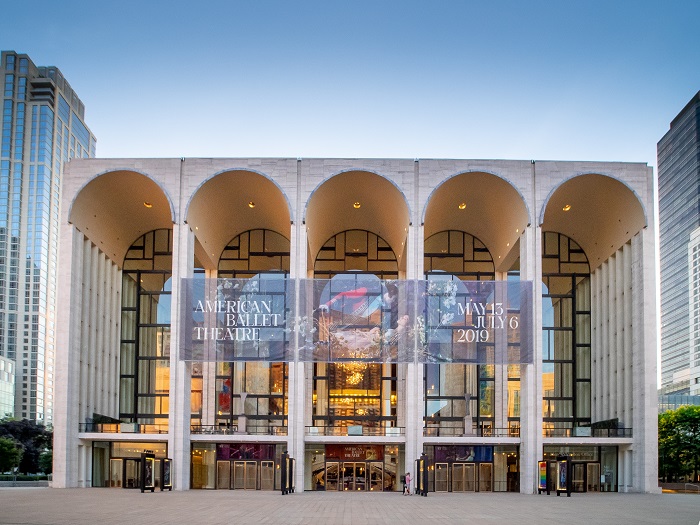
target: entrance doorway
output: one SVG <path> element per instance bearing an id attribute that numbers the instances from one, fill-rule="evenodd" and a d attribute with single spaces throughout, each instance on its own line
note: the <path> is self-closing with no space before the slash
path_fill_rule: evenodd
<path id="1" fill-rule="evenodd" d="M 216 464 L 216 489 L 223 489 L 252 490 L 258 490 L 258 478 L 260 475 L 260 490 L 274 490 L 274 461 L 237 461 L 219 460 Z"/>
<path id="2" fill-rule="evenodd" d="M 344 462 L 342 467 L 343 477 L 343 490 L 348 491 L 366 491 L 366 462 Z"/>
<path id="3" fill-rule="evenodd" d="M 479 491 L 483 492 L 492 491 L 493 489 L 493 465 L 490 463 L 479 463 Z"/>
<path id="4" fill-rule="evenodd" d="M 233 468 L 234 472 L 233 477 L 233 489 L 256 490 L 257 486 L 257 461 L 233 461 Z"/>
<path id="5" fill-rule="evenodd" d="M 474 492 L 476 489 L 475 477 L 476 469 L 475 464 L 471 463 L 454 463 L 452 470 L 453 474 L 452 479 L 452 492 Z"/>

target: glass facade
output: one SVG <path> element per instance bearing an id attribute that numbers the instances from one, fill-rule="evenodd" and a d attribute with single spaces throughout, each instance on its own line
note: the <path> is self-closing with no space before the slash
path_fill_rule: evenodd
<path id="1" fill-rule="evenodd" d="M 542 376 L 543 430 L 545 436 L 558 437 L 572 435 L 574 427 L 591 426 L 591 338 L 590 273 L 589 266 L 585 253 L 573 240 L 563 235 L 551 232 L 545 232 L 542 239 L 543 245 L 542 276 L 543 280 L 542 297 L 542 351 L 543 355 Z"/>
<path id="2" fill-rule="evenodd" d="M 672 122 L 670 129 L 658 143 L 659 234 L 661 291 L 661 387 L 666 387 L 679 381 L 679 377 L 674 380 L 674 374 L 687 373 L 691 365 L 689 347 L 690 311 L 688 250 L 691 232 L 700 226 L 700 92 L 687 105 Z M 688 393 L 686 388 L 677 393 Z"/>
<path id="3" fill-rule="evenodd" d="M 218 429 L 240 430 L 253 434 L 287 434 L 288 362 L 259 362 L 247 361 L 227 362 L 217 361 L 216 365 L 215 408 L 216 417 L 215 424 Z M 276 232 L 264 229 L 255 229 L 242 233 L 231 240 L 224 249 L 219 260 L 217 278 L 222 279 L 247 279 L 252 281 L 269 280 L 286 280 L 289 272 L 290 245 L 288 239 Z"/>
<path id="4" fill-rule="evenodd" d="M 122 421 L 154 426 L 155 431 L 166 431 L 168 427 L 170 376 L 170 328 L 172 277 L 172 230 L 161 229 L 146 233 L 131 246 L 124 261 L 122 277 L 122 306 L 120 372 L 120 405 L 119 416 Z"/>
<path id="5" fill-rule="evenodd" d="M 0 140 L 0 354 L 17 362 L 15 416 L 49 424 L 53 419 L 56 294 L 56 272 L 58 252 L 58 229 L 62 163 L 73 157 L 94 157 L 95 139 L 84 124 L 82 103 L 56 68 L 36 67 L 27 56 L 3 51 L 0 66 L 0 78 L 2 82 L 2 124 Z"/>
<path id="6" fill-rule="evenodd" d="M 15 365 L 13 361 L 3 357 L 0 357 L 0 418 L 7 417 L 13 417 L 14 413 L 15 381 Z"/>
<path id="7" fill-rule="evenodd" d="M 504 367 L 496 367 L 493 357 L 492 342 L 482 342 L 477 344 L 479 352 L 491 357 L 488 364 L 425 364 L 424 371 L 425 405 L 424 414 L 424 434 L 431 436 L 493 435 L 496 427 L 496 411 L 503 407 L 496 407 L 495 388 L 496 375 L 504 372 Z M 450 230 L 431 235 L 425 242 L 424 267 L 428 282 L 457 284 L 462 281 L 494 281 L 495 275 L 493 259 L 485 245 L 475 237 L 465 232 Z M 516 435 L 519 427 L 519 365 L 508 365 L 506 372 L 508 376 L 507 412 L 508 430 L 502 429 L 498 431 Z M 433 307 L 439 311 L 450 311 L 446 305 L 440 304 Z M 450 330 L 444 334 L 455 345 L 455 336 Z"/>
<path id="8" fill-rule="evenodd" d="M 386 427 L 397 427 L 397 406 L 398 400 L 397 385 L 398 365 L 346 360 L 338 363 L 313 363 L 313 404 L 312 427 L 318 432 L 320 428 L 326 434 L 345 434 L 350 429 L 358 429 L 360 434 L 384 434 Z M 318 253 L 314 267 L 314 277 L 318 279 L 330 279 L 329 285 L 332 289 L 335 281 L 339 289 L 355 291 L 363 289 L 366 281 L 370 279 L 398 279 L 398 267 L 395 254 L 384 239 L 372 233 L 361 230 L 349 230 L 337 234 L 326 242 Z M 380 311 L 380 317 L 387 312 Z"/>

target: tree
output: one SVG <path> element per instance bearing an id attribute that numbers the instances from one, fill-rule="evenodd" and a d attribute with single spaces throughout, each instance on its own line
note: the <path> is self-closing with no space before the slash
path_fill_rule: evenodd
<path id="1" fill-rule="evenodd" d="M 0 437 L 0 473 L 11 471 L 19 465 L 23 454 L 23 450 L 20 444 L 13 439 L 6 437 Z"/>
<path id="2" fill-rule="evenodd" d="M 39 459 L 41 454 L 48 449 L 52 449 L 52 433 L 46 430 L 44 426 L 29 420 L 25 420 L 2 419 L 0 422 L 0 437 L 12 438 L 15 441 L 20 443 L 24 451 L 19 466 L 20 472 L 27 473 L 35 473 L 40 471 Z"/>
<path id="3" fill-rule="evenodd" d="M 700 469 L 700 406 L 682 406 L 677 409 L 667 411 L 659 415 L 659 472 L 665 481 L 676 480 L 692 473 L 692 480 L 698 480 L 698 473 Z"/>
<path id="4" fill-rule="evenodd" d="M 39 461 L 40 468 L 43 473 L 48 474 L 52 474 L 53 459 L 53 455 L 51 450 L 43 452 L 40 456 Z"/>

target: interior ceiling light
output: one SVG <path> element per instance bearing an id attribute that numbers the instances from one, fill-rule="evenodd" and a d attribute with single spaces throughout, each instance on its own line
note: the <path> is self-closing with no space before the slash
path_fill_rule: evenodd
<path id="1" fill-rule="evenodd" d="M 143 205 L 147 208 L 152 208 L 153 206 L 154 205 L 150 202 L 146 201 L 144 201 Z"/>
<path id="2" fill-rule="evenodd" d="M 571 209 L 571 205 L 569 204 L 567 204 L 562 208 L 565 212 L 570 210 Z"/>
<path id="3" fill-rule="evenodd" d="M 353 206 L 355 209 L 359 209 L 361 207 L 361 203 L 359 202 L 354 202 Z"/>
<path id="4" fill-rule="evenodd" d="M 248 207 L 252 209 L 253 208 L 255 207 L 255 203 L 253 201 L 249 201 L 248 203 Z"/>
<path id="5" fill-rule="evenodd" d="M 459 204 L 458 207 L 460 210 L 464 210 L 466 208 L 466 204 L 467 203 L 463 202 Z"/>

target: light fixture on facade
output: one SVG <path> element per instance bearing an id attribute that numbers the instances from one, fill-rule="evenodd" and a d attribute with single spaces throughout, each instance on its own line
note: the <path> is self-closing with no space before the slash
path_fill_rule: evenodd
<path id="1" fill-rule="evenodd" d="M 462 210 L 466 209 L 466 204 L 467 203 L 463 202 L 458 205 L 458 207 L 461 211 Z"/>
<path id="2" fill-rule="evenodd" d="M 563 208 L 563 211 L 567 212 L 568 211 L 571 209 L 571 205 L 570 204 L 566 204 Z"/>
<path id="3" fill-rule="evenodd" d="M 146 208 L 150 208 L 149 209 L 153 207 L 153 204 L 150 202 L 146 201 L 145 200 L 143 204 Z"/>
<path id="4" fill-rule="evenodd" d="M 253 201 L 249 201 L 248 203 L 248 207 L 252 209 L 253 208 L 255 207 L 255 203 Z"/>
<path id="5" fill-rule="evenodd" d="M 353 206 L 355 209 L 359 209 L 361 207 L 361 203 L 359 201 L 355 201 L 357 202 L 354 202 Z"/>

